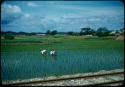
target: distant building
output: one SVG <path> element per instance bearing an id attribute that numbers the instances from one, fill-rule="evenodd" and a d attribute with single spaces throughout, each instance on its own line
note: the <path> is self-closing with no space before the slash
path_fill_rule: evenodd
<path id="1" fill-rule="evenodd" d="M 115 32 L 116 40 L 118 40 L 120 35 L 119 31 L 117 31 Z"/>
<path id="2" fill-rule="evenodd" d="M 115 36 L 116 31 L 111 31 L 110 34 L 114 34 Z"/>

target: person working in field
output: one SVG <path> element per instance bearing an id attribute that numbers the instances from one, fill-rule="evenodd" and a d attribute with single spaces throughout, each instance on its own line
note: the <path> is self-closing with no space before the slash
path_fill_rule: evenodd
<path id="1" fill-rule="evenodd" d="M 57 55 L 56 49 L 55 51 L 54 49 L 50 51 L 50 55 L 55 56 Z"/>
<path id="2" fill-rule="evenodd" d="M 46 50 L 42 50 L 41 53 L 42 55 L 46 55 Z"/>

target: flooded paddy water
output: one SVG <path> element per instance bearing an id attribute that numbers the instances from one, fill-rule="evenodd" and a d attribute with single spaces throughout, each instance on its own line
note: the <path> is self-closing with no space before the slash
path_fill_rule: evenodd
<path id="1" fill-rule="evenodd" d="M 35 78 L 41 78 L 51 76 L 57 76 L 64 75 L 81 73 L 94 72 L 102 70 L 111 70 L 124 68 L 124 51 L 120 49 L 107 48 L 103 49 L 87 49 L 80 51 L 76 50 L 72 51 L 68 50 L 58 50 L 57 52 L 57 56 L 53 56 L 52 58 L 48 51 L 46 56 L 42 56 L 40 52 L 41 51 L 27 52 L 1 52 L 1 73 L 2 81 L 17 80 L 21 80 Z"/>

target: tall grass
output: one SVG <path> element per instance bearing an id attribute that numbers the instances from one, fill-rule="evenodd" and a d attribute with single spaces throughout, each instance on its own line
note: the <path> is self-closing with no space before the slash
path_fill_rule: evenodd
<path id="1" fill-rule="evenodd" d="M 54 75 L 58 76 L 60 75 L 69 74 L 82 73 L 89 72 L 93 72 L 101 70 L 109 70 L 123 68 L 124 64 L 123 59 L 124 61 L 124 54 L 122 50 L 120 49 L 92 49 L 94 50 L 87 49 L 89 50 L 79 51 L 59 51 L 57 57 L 55 58 L 50 56 L 48 52 L 48 54 L 46 57 L 42 56 L 39 52 L 36 51 L 32 52 L 13 52 L 15 53 L 2 52 L 1 61 L 1 68 L 2 80 L 10 80 L 25 79 L 41 77 L 41 78 L 44 77 Z"/>

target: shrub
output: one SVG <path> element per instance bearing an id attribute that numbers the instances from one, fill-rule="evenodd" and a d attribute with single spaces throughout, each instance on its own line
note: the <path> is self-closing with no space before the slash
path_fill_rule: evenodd
<path id="1" fill-rule="evenodd" d="M 58 31 L 54 30 L 49 34 L 54 35 L 58 34 L 57 33 L 57 32 Z"/>
<path id="2" fill-rule="evenodd" d="M 71 31 L 70 31 L 66 33 L 69 35 L 73 35 L 75 33 Z"/>
<path id="3" fill-rule="evenodd" d="M 106 28 L 104 27 L 100 28 L 98 28 L 96 32 L 96 35 L 100 37 L 107 36 L 109 36 L 110 31 Z"/>
<path id="4" fill-rule="evenodd" d="M 14 39 L 14 36 L 12 35 L 6 35 L 5 34 L 4 39 L 9 39 L 10 40 Z"/>

